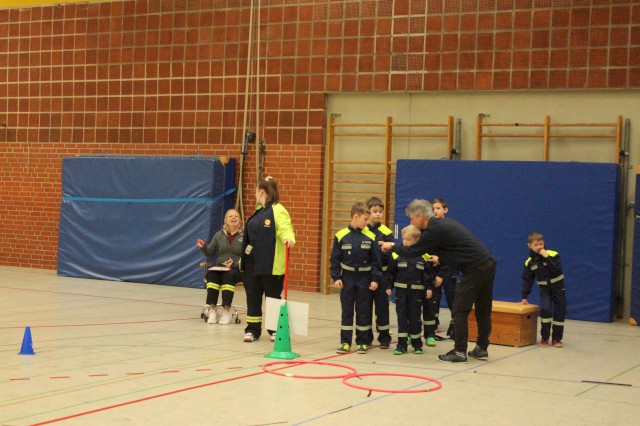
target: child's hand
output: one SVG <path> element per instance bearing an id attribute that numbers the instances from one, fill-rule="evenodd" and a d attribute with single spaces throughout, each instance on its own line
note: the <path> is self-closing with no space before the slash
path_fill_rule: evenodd
<path id="1" fill-rule="evenodd" d="M 334 281 L 334 286 L 337 288 L 342 289 L 343 287 L 343 283 L 341 279 L 339 279 Z"/>
<path id="2" fill-rule="evenodd" d="M 549 256 L 547 252 L 543 247 L 538 253 L 543 257 L 547 258 Z"/>
<path id="3" fill-rule="evenodd" d="M 197 246 L 201 248 L 203 248 L 205 245 L 205 240 L 201 239 L 198 239 L 196 243 Z"/>
<path id="4" fill-rule="evenodd" d="M 228 260 L 222 263 L 223 266 L 231 268 L 231 267 L 233 263 L 233 261 L 230 257 Z"/>
<path id="5" fill-rule="evenodd" d="M 384 242 L 380 247 L 383 252 L 387 252 L 392 250 L 394 243 L 390 242 Z"/>
<path id="6" fill-rule="evenodd" d="M 528 305 L 529 304 L 527 299 L 522 299 L 521 303 L 524 305 Z"/>
<path id="7" fill-rule="evenodd" d="M 291 250 L 295 244 L 292 240 L 286 239 L 284 241 L 285 246 L 289 247 Z"/>
<path id="8" fill-rule="evenodd" d="M 432 297 L 433 294 L 432 290 L 427 290 L 426 295 L 427 299 L 433 298 Z"/>
<path id="9" fill-rule="evenodd" d="M 391 296 L 392 295 L 392 291 L 391 289 L 387 289 L 386 292 L 387 296 Z"/>
<path id="10" fill-rule="evenodd" d="M 372 292 L 373 291 L 377 290 L 378 287 L 378 283 L 373 281 L 372 281 L 369 286 L 369 288 Z"/>
<path id="11" fill-rule="evenodd" d="M 436 276 L 434 282 L 435 287 L 437 288 L 441 286 L 443 282 L 443 278 L 439 276 Z"/>
<path id="12" fill-rule="evenodd" d="M 429 263 L 430 262 L 435 266 L 439 265 L 439 257 L 435 255 L 431 255 L 429 259 Z"/>

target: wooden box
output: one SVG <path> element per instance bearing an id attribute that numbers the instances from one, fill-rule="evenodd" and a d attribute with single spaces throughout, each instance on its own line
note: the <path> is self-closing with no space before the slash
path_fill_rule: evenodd
<path id="1" fill-rule="evenodd" d="M 492 331 L 489 339 L 491 344 L 504 345 L 518 347 L 535 344 L 537 340 L 537 321 L 539 309 L 539 305 L 524 305 L 520 303 L 497 301 L 493 301 L 492 310 Z M 474 310 L 472 310 L 469 316 L 468 322 L 469 328 L 469 341 L 476 341 L 477 337 L 477 324 Z"/>

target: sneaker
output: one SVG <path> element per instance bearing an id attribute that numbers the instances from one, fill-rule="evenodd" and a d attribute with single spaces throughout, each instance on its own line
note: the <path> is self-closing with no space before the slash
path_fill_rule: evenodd
<path id="1" fill-rule="evenodd" d="M 393 352 L 394 355 L 402 355 L 407 353 L 407 347 L 397 346 L 395 350 Z"/>
<path id="2" fill-rule="evenodd" d="M 368 346 L 366 344 L 362 344 L 357 346 L 357 353 L 360 354 L 366 354 Z"/>
<path id="3" fill-rule="evenodd" d="M 468 356 L 477 359 L 483 360 L 488 358 L 488 351 L 479 347 L 480 346 L 476 346 L 473 350 L 468 352 Z"/>
<path id="4" fill-rule="evenodd" d="M 201 318 L 204 319 L 205 322 L 207 322 L 209 315 L 210 310 L 210 306 L 209 305 L 205 305 L 203 309 L 201 314 Z"/>
<path id="5" fill-rule="evenodd" d="M 414 348 L 414 354 L 423 354 L 423 350 L 420 346 L 420 348 Z"/>
<path id="6" fill-rule="evenodd" d="M 245 334 L 243 341 L 246 342 L 253 342 L 258 340 L 254 335 L 253 333 L 249 332 Z"/>
<path id="7" fill-rule="evenodd" d="M 553 340 L 552 342 L 553 346 L 559 348 L 563 348 L 564 346 L 561 340 Z"/>
<path id="8" fill-rule="evenodd" d="M 207 321 L 208 324 L 214 324 L 218 323 L 219 319 L 219 317 L 217 309 L 213 308 L 209 310 L 209 313 Z"/>
<path id="9" fill-rule="evenodd" d="M 541 339 L 540 343 L 540 347 L 549 347 L 549 343 L 548 339 Z"/>
<path id="10" fill-rule="evenodd" d="M 382 349 L 388 349 L 390 345 L 390 343 L 388 342 L 383 342 L 385 343 L 380 343 L 379 348 Z"/>
<path id="11" fill-rule="evenodd" d="M 275 342 L 276 338 L 276 333 L 274 333 L 270 335 L 270 340 L 271 342 Z"/>
<path id="12" fill-rule="evenodd" d="M 426 343 L 428 347 L 435 347 L 436 345 L 436 339 L 433 337 L 429 337 L 426 339 Z"/>
<path id="13" fill-rule="evenodd" d="M 440 361 L 444 362 L 461 363 L 467 363 L 467 357 L 462 353 L 457 352 L 454 350 L 452 350 L 447 353 L 443 355 L 438 355 L 437 359 Z"/>
<path id="14" fill-rule="evenodd" d="M 230 310 L 231 309 L 224 309 L 219 321 L 219 324 L 223 325 L 227 325 L 231 323 L 232 318 L 232 314 Z"/>
<path id="15" fill-rule="evenodd" d="M 444 337 L 440 336 L 436 334 L 434 337 L 435 340 L 437 341 L 441 341 L 448 340 Z"/>
<path id="16" fill-rule="evenodd" d="M 343 343 L 337 348 L 336 352 L 339 354 L 343 354 L 351 352 L 350 351 L 350 345 L 347 343 Z"/>

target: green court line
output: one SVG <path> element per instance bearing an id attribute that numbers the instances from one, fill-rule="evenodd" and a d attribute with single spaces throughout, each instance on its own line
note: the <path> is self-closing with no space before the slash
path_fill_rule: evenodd
<path id="1" fill-rule="evenodd" d="M 636 364 L 636 365 L 629 368 L 605 380 L 605 382 L 608 382 L 629 372 L 639 367 L 640 367 L 640 364 Z M 602 383 L 604 384 L 597 384 L 575 395 L 577 397 L 582 395 L 592 390 L 601 386 L 606 385 L 606 383 Z"/>

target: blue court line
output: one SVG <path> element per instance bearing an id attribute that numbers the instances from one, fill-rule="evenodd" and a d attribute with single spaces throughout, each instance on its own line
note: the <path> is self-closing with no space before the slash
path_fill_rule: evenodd
<path id="1" fill-rule="evenodd" d="M 79 197 L 65 196 L 61 199 L 64 201 L 73 201 L 96 202 L 134 203 L 175 203 L 198 202 L 216 201 L 223 198 L 233 193 L 238 189 L 234 187 L 214 197 L 202 197 L 180 198 L 151 198 L 147 199 L 139 198 L 106 198 L 84 197 Z"/>

